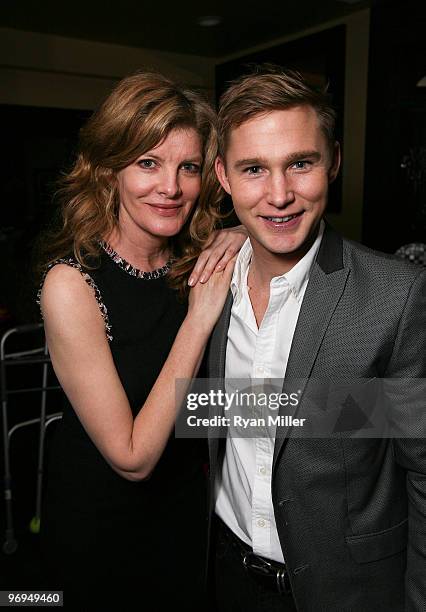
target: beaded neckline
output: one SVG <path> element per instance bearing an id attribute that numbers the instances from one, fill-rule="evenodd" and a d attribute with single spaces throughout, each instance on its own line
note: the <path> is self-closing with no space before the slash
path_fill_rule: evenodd
<path id="1" fill-rule="evenodd" d="M 130 275 L 139 278 L 146 280 L 154 280 L 164 276 L 170 271 L 172 261 L 170 260 L 162 267 L 152 271 L 143 271 L 135 267 L 123 258 L 107 243 L 103 241 L 99 241 L 100 246 L 121 269 Z"/>

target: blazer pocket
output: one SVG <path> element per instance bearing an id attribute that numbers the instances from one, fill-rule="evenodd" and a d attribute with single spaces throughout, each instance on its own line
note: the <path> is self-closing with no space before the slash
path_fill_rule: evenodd
<path id="1" fill-rule="evenodd" d="M 405 549 L 407 545 L 407 537 L 408 531 L 407 518 L 403 521 L 385 530 L 364 535 L 348 536 L 345 539 L 351 553 L 354 559 L 357 563 L 365 563 L 385 558 L 398 553 Z"/>

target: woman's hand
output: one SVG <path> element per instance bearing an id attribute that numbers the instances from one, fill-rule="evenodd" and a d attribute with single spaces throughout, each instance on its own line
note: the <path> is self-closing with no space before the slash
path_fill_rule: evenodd
<path id="1" fill-rule="evenodd" d="M 237 255 L 234 255 L 228 262 L 223 270 L 216 271 L 210 277 L 208 281 L 203 284 L 199 283 L 191 289 L 189 296 L 188 317 L 196 326 L 201 332 L 209 336 L 223 309 L 226 298 L 228 294 L 233 271 Z"/>
<path id="2" fill-rule="evenodd" d="M 224 270 L 230 260 L 236 255 L 247 238 L 248 234 L 244 226 L 240 225 L 228 229 L 216 230 L 200 255 L 188 281 L 188 283 L 191 287 L 196 286 L 197 282 L 206 283 L 214 271 L 219 271 Z"/>

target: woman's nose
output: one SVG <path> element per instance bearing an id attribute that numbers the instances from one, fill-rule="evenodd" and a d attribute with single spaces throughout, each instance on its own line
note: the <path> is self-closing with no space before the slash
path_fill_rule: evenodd
<path id="1" fill-rule="evenodd" d="M 159 181 L 157 187 L 158 193 L 168 198 L 174 198 L 180 195 L 181 191 L 179 183 L 178 176 L 175 171 L 168 171 L 164 170 L 159 177 Z"/>

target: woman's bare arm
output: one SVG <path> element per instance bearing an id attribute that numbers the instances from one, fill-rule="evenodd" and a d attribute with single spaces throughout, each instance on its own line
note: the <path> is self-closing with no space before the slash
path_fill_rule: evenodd
<path id="1" fill-rule="evenodd" d="M 226 267 L 224 271 L 215 273 L 206 284 L 198 285 L 191 290 L 188 313 L 179 330 L 167 359 L 144 405 L 134 420 L 128 400 L 115 367 L 105 333 L 104 323 L 92 291 L 78 271 L 65 265 L 58 264 L 47 274 L 41 295 L 41 305 L 52 364 L 61 385 L 89 436 L 112 468 L 130 481 L 145 479 L 153 470 L 163 451 L 175 423 L 176 407 L 181 402 L 175 396 L 175 379 L 191 379 L 197 372 L 208 338 L 221 311 L 227 294 L 235 258 Z"/>

